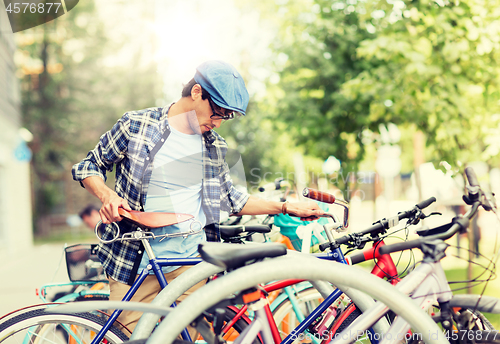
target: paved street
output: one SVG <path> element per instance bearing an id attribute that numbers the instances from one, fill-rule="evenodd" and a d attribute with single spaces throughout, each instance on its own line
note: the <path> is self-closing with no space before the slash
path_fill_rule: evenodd
<path id="1" fill-rule="evenodd" d="M 2 277 L 2 283 L 0 283 L 0 316 L 22 307 L 40 303 L 42 302 L 36 294 L 36 289 L 42 285 L 54 282 L 64 282 L 69 281 L 67 274 L 63 253 L 64 244 L 44 244 L 46 245 L 35 246 L 30 250 L 17 257 L 9 256 L 5 254 L 0 255 L 0 260 L 2 263 L 0 267 L 0 274 Z M 56 272 L 58 265 L 60 269 Z"/>

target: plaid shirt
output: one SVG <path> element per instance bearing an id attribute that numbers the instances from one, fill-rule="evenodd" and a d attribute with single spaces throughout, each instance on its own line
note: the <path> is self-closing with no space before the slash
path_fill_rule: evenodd
<path id="1" fill-rule="evenodd" d="M 106 171 L 110 172 L 116 164 L 115 192 L 126 200 L 132 209 L 143 211 L 153 167 L 152 160 L 170 134 L 167 114 L 169 107 L 163 108 L 153 108 L 125 113 L 109 131 L 102 135 L 99 142 L 80 163 L 74 165 L 72 171 L 73 179 L 80 182 L 89 176 L 99 176 L 106 182 Z M 248 200 L 249 195 L 236 190 L 233 185 L 225 159 L 227 145 L 223 138 L 212 130 L 203 134 L 203 164 L 204 174 L 202 190 L 202 206 L 207 218 L 206 235 L 208 241 L 220 241 L 218 226 L 221 210 L 231 213 L 239 213 Z M 130 285 L 134 282 L 144 249 L 140 242 L 125 241 L 108 244 L 99 244 L 98 254 L 107 274 L 117 281 Z M 113 225 L 106 225 L 102 239 L 110 240 L 116 232 Z M 134 226 L 124 220 L 118 224 L 121 233 L 134 230 Z"/>

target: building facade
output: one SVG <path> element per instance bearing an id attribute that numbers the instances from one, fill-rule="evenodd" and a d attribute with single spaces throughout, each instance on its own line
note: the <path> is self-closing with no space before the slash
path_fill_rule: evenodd
<path id="1" fill-rule="evenodd" d="M 3 2 L 0 2 L 0 126 L 1 130 L 0 139 L 0 255 L 17 253 L 30 248 L 33 244 L 31 193 L 30 182 L 30 165 L 31 153 L 26 144 L 31 134 L 22 127 L 21 114 L 21 104 L 19 84 L 16 77 L 16 69 L 14 61 L 15 47 L 14 38 Z"/>

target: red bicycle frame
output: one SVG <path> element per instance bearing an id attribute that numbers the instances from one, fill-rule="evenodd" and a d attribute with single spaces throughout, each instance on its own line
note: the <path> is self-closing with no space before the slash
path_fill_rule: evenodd
<path id="1" fill-rule="evenodd" d="M 346 257 L 345 258 L 347 264 L 351 265 L 370 260 L 375 260 L 375 266 L 372 270 L 371 273 L 381 278 L 386 278 L 394 285 L 399 282 L 398 274 L 396 266 L 390 254 L 380 254 L 379 250 L 384 244 L 383 240 L 375 241 L 372 247 Z M 266 294 L 304 281 L 300 279 L 290 279 L 275 282 L 262 286 L 261 298 L 266 297 Z M 267 302 L 265 309 L 275 344 L 281 343 L 282 339 L 268 303 Z M 243 316 L 247 310 L 247 305 L 243 305 L 243 306 L 232 320 L 226 324 L 223 330 L 224 334 L 228 332 L 231 327 Z M 355 307 L 351 307 L 353 311 Z"/>

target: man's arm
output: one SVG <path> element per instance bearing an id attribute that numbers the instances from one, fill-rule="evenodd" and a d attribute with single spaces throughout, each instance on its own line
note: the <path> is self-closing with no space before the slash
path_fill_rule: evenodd
<path id="1" fill-rule="evenodd" d="M 314 202 L 309 201 L 305 202 L 300 202 L 288 203 L 287 201 L 285 207 L 283 202 L 267 201 L 254 196 L 250 196 L 247 202 L 240 212 L 236 215 L 247 215 L 278 214 L 282 213 L 284 209 L 288 215 L 299 217 L 303 220 L 314 220 L 318 218 L 318 216 L 324 214 L 324 211 L 320 209 L 318 205 Z"/>
<path id="2" fill-rule="evenodd" d="M 106 181 L 106 171 L 111 172 L 113 169 L 113 165 L 119 162 L 126 156 L 128 149 L 128 145 L 130 137 L 130 122 L 129 113 L 125 113 L 115 124 L 112 128 L 101 136 L 99 141 L 95 148 L 89 152 L 86 158 L 73 166 L 72 170 L 73 180 L 81 182 L 85 179 L 92 176 L 98 176 Z"/>
<path id="3" fill-rule="evenodd" d="M 122 198 L 113 190 L 108 187 L 100 177 L 96 176 L 91 176 L 82 180 L 82 184 L 90 193 L 98 198 L 102 202 L 102 206 L 99 212 L 103 223 L 105 224 L 122 220 L 122 217 L 118 213 L 118 208 L 123 208 L 128 210 L 132 210 L 125 199 Z"/>

